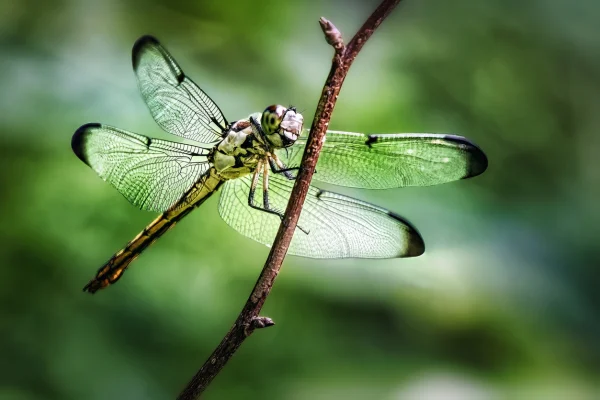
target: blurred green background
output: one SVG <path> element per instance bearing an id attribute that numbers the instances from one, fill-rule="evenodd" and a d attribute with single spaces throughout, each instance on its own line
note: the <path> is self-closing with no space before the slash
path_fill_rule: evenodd
<path id="1" fill-rule="evenodd" d="M 416 259 L 319 261 L 289 256 L 263 311 L 278 324 L 252 336 L 209 388 L 206 399 L 414 399 L 591 398 L 600 395 L 599 247 L 600 143 L 600 5 L 597 1 L 405 0 L 374 35 L 357 59 L 345 83 L 330 125 L 332 129 L 369 132 L 453 132 L 469 137 L 487 151 L 490 170 L 475 179 L 433 187 L 380 191 L 336 190 L 392 209 L 414 222 L 426 240 L 427 254 Z M 228 330 L 245 301 L 269 252 L 267 248 L 241 236 L 219 219 L 215 196 L 141 256 L 118 284 L 91 297 L 80 290 L 97 268 L 155 217 L 138 210 L 73 155 L 70 146 L 71 134 L 84 122 L 102 122 L 154 137 L 166 137 L 151 117 L 138 92 L 130 61 L 131 46 L 138 37 L 149 32 L 161 40 L 191 77 L 214 98 L 231 121 L 275 103 L 294 104 L 311 119 L 333 55 L 318 26 L 318 17 L 330 18 L 348 40 L 379 2 L 375 1 L 274 1 L 110 0 L 102 2 L 78 0 L 11 0 L 0 3 L 0 172 L 2 192 L 0 234 L 0 399 L 168 399 L 176 396 Z"/>

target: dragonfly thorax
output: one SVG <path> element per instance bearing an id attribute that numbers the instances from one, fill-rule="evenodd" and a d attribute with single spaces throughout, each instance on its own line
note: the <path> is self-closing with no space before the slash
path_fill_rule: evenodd
<path id="1" fill-rule="evenodd" d="M 258 113 L 251 114 L 247 119 L 240 120 L 232 124 L 221 142 L 219 142 L 209 157 L 209 161 L 213 163 L 219 175 L 225 179 L 236 179 L 253 172 L 261 159 L 267 164 L 272 156 L 272 150 L 288 147 L 295 143 L 303 129 L 303 116 L 292 107 L 288 108 L 278 105 L 268 106 L 262 114 Z"/>
<path id="2" fill-rule="evenodd" d="M 228 131 L 222 141 L 218 143 L 209 156 L 209 161 L 213 163 L 219 175 L 226 179 L 235 179 L 253 172 L 260 159 L 264 158 L 267 153 L 266 147 L 256 136 L 252 125 L 248 119 L 244 119 L 233 123 Z"/>
<path id="3" fill-rule="evenodd" d="M 262 115 L 260 123 L 266 138 L 270 145 L 275 148 L 282 148 L 291 146 L 295 143 L 303 128 L 303 118 L 302 114 L 296 112 L 294 107 L 287 108 L 281 105 L 271 105 L 265 109 Z"/>

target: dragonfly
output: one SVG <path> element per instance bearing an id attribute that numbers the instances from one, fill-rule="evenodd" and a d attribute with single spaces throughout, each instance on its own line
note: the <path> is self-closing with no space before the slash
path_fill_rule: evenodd
<path id="1" fill-rule="evenodd" d="M 83 290 L 93 293 L 116 282 L 134 259 L 171 228 L 220 189 L 218 209 L 223 220 L 242 235 L 268 246 L 272 244 L 286 208 L 307 140 L 303 117 L 293 106 L 271 105 L 264 110 L 234 122 L 229 122 L 215 102 L 187 76 L 169 52 L 153 36 L 142 36 L 133 46 L 132 61 L 140 92 L 156 123 L 165 131 L 184 139 L 177 142 L 148 137 L 100 123 L 88 123 L 78 128 L 72 138 L 72 151 L 104 180 L 109 182 L 132 204 L 141 209 L 161 214 L 103 265 Z M 330 130 L 327 134 L 313 178 L 322 182 L 354 188 L 377 189 L 434 185 L 477 176 L 486 170 L 488 163 L 485 153 L 476 145 L 464 137 L 446 134 L 365 134 Z M 424 253 L 424 242 L 418 230 L 406 219 L 387 209 L 351 197 L 310 186 L 288 254 L 313 258 L 381 258 L 414 257 Z"/>

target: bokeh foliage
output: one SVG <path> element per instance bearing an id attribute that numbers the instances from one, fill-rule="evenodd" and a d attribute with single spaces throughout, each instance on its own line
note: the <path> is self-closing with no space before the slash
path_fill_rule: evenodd
<path id="1" fill-rule="evenodd" d="M 355 260 L 323 261 L 289 257 L 263 312 L 278 323 L 248 340 L 207 392 L 207 399 L 294 399 L 498 398 L 591 398 L 599 393 L 600 348 L 598 251 L 600 176 L 600 4 L 596 1 L 405 0 L 365 47 L 348 76 L 331 123 L 333 129 L 369 132 L 455 132 L 471 138 L 488 153 L 490 170 L 476 179 L 434 187 L 377 191 L 334 189 L 388 207 L 411 220 L 425 237 L 426 255 L 410 260 Z M 137 91 L 129 56 L 134 39 L 148 32 L 157 36 L 174 55 L 186 72 L 216 100 L 231 121 L 275 103 L 294 104 L 311 120 L 332 56 L 316 23 L 321 15 L 331 19 L 348 39 L 375 6 L 377 1 L 173 1 L 11 0 L 0 3 L 0 97 L 1 261 L 0 399 L 172 399 L 220 340 L 243 305 L 269 250 L 239 235 L 219 219 L 215 196 L 138 259 L 118 284 L 92 297 L 79 291 L 98 267 L 154 217 L 134 208 L 71 153 L 70 136 L 80 124 L 97 121 L 152 136 L 166 137 L 151 118 Z"/>

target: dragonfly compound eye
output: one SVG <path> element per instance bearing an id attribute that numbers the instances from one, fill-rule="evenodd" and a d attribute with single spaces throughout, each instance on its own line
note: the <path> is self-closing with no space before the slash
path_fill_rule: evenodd
<path id="1" fill-rule="evenodd" d="M 261 125 L 266 137 L 270 144 L 277 148 L 287 147 L 293 145 L 302 131 L 303 127 L 303 116 L 292 107 L 288 108 L 280 105 L 271 105 L 264 110 L 261 120 Z"/>
<path id="2" fill-rule="evenodd" d="M 265 109 L 262 115 L 261 122 L 262 127 L 266 135 L 268 136 L 278 132 L 281 123 L 286 112 L 286 108 L 280 105 L 271 105 Z"/>

